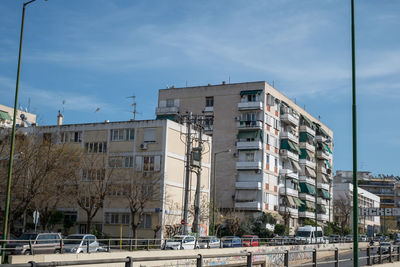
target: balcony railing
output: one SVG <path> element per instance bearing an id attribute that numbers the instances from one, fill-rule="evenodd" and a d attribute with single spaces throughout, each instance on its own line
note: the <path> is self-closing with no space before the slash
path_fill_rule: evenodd
<path id="1" fill-rule="evenodd" d="M 156 115 L 161 115 L 176 114 L 178 113 L 179 107 L 157 107 L 156 110 Z"/>
<path id="2" fill-rule="evenodd" d="M 260 121 L 239 121 L 237 124 L 237 128 L 240 129 L 262 129 L 262 124 L 264 124 Z"/>
<path id="3" fill-rule="evenodd" d="M 281 174 L 293 179 L 298 179 L 299 177 L 299 176 L 298 172 L 293 172 L 293 170 L 289 169 L 280 169 L 280 174 Z"/>
<path id="4" fill-rule="evenodd" d="M 322 183 L 318 182 L 317 184 L 317 188 L 324 189 L 328 191 L 329 191 L 329 184 L 325 183 Z"/>
<path id="5" fill-rule="evenodd" d="M 305 125 L 301 125 L 299 128 L 299 131 L 302 132 L 306 132 L 312 135 L 313 136 L 315 136 L 316 132 L 311 128 Z"/>
<path id="6" fill-rule="evenodd" d="M 327 200 L 324 199 L 320 197 L 318 197 L 317 200 L 317 204 L 324 205 L 324 206 L 328 206 L 328 204 Z"/>
<path id="7" fill-rule="evenodd" d="M 315 196 L 304 193 L 299 193 L 299 198 L 302 200 L 310 201 L 311 202 L 315 202 Z"/>
<path id="8" fill-rule="evenodd" d="M 318 165 L 317 170 L 318 173 L 327 174 L 327 170 L 324 166 Z"/>
<path id="9" fill-rule="evenodd" d="M 300 176 L 299 179 L 300 182 L 304 182 L 309 184 L 311 185 L 315 185 L 315 179 L 305 176 Z"/>
<path id="10" fill-rule="evenodd" d="M 284 158 L 289 158 L 293 160 L 298 161 L 299 159 L 299 155 L 289 150 L 285 149 L 281 149 L 280 152 L 281 157 Z"/>
<path id="11" fill-rule="evenodd" d="M 313 152 L 315 152 L 315 146 L 307 143 L 305 142 L 300 142 L 299 145 L 299 147 L 310 151 Z"/>
<path id="12" fill-rule="evenodd" d="M 297 197 L 298 197 L 298 190 L 290 188 L 287 187 L 286 190 L 284 186 L 283 186 L 279 188 L 279 193 L 284 196 L 286 191 L 286 195 Z"/>
<path id="13" fill-rule="evenodd" d="M 321 150 L 318 150 L 317 153 L 317 158 L 327 160 L 329 159 L 329 153 L 326 152 Z"/>
<path id="14" fill-rule="evenodd" d="M 250 202 L 235 202 L 235 208 L 241 210 L 257 210 L 257 211 L 261 210 L 261 203 L 257 201 L 252 201 Z"/>
<path id="15" fill-rule="evenodd" d="M 299 162 L 299 164 L 304 165 L 310 168 L 314 169 L 315 167 L 315 163 L 306 159 L 300 159 Z"/>
<path id="16" fill-rule="evenodd" d="M 237 142 L 237 149 L 240 150 L 261 150 L 262 148 L 262 142 L 260 141 L 241 141 Z"/>
<path id="17" fill-rule="evenodd" d="M 238 109 L 241 110 L 261 110 L 263 106 L 263 103 L 260 101 L 255 101 L 253 102 L 239 102 L 238 105 Z"/>
<path id="18" fill-rule="evenodd" d="M 293 142 L 297 144 L 299 141 L 298 137 L 296 137 L 293 133 L 285 131 L 281 131 L 280 134 L 280 138 L 283 139 L 288 139 Z"/>
<path id="19" fill-rule="evenodd" d="M 209 113 L 213 112 L 213 106 L 207 106 L 209 107 L 205 107 L 204 112 Z"/>
<path id="20" fill-rule="evenodd" d="M 291 217 L 297 218 L 299 213 L 298 211 L 299 210 L 294 208 L 288 207 L 283 206 L 285 205 L 281 205 L 279 208 L 279 212 L 282 213 L 289 213 Z"/>
<path id="21" fill-rule="evenodd" d="M 236 162 L 236 169 L 239 170 L 261 170 L 262 168 L 262 162 L 260 161 L 238 161 L 240 162 Z"/>
<path id="22" fill-rule="evenodd" d="M 236 182 L 235 187 L 236 185 L 236 189 L 254 189 L 261 190 L 262 188 L 262 183 L 260 182 L 252 182 L 248 181 L 250 182 Z"/>
<path id="23" fill-rule="evenodd" d="M 317 214 L 317 218 L 318 220 L 327 221 L 329 220 L 329 216 L 325 214 Z"/>
<path id="24" fill-rule="evenodd" d="M 285 114 L 281 114 L 280 117 L 281 121 L 283 121 L 287 123 L 291 123 L 292 125 L 297 126 L 299 123 L 299 118 L 289 113 L 283 113 Z"/>
<path id="25" fill-rule="evenodd" d="M 310 211 L 306 211 L 302 212 L 299 212 L 298 215 L 299 217 L 306 218 L 315 218 L 315 213 Z"/>

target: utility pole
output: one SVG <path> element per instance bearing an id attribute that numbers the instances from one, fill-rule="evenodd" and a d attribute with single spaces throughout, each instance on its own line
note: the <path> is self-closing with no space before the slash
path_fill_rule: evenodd
<path id="1" fill-rule="evenodd" d="M 195 153 L 196 153 L 198 158 L 196 160 L 198 159 L 198 168 L 196 173 L 197 175 L 197 180 L 195 198 L 194 220 L 193 227 L 193 232 L 197 233 L 198 235 L 200 232 L 200 204 L 201 196 L 200 198 L 201 190 L 201 174 L 202 154 L 203 148 L 202 133 L 203 129 L 201 126 L 198 128 L 199 132 L 199 137 L 198 146 L 194 152 Z"/>
<path id="2" fill-rule="evenodd" d="M 188 233 L 188 210 L 189 202 L 190 180 L 191 158 L 191 129 L 192 117 L 192 113 L 189 113 L 189 115 L 186 119 L 187 136 L 186 137 L 186 169 L 185 184 L 184 205 L 184 216 L 183 221 L 184 219 L 183 225 L 184 225 L 182 234 L 187 235 Z"/>

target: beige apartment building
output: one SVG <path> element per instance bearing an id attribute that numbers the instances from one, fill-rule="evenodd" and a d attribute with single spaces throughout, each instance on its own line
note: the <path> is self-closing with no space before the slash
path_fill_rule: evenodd
<path id="1" fill-rule="evenodd" d="M 155 181 L 151 188 L 145 189 L 156 198 L 145 204 L 145 214 L 144 219 L 138 230 L 137 238 L 152 238 L 156 234 L 157 238 L 162 238 L 178 231 L 183 217 L 186 152 L 185 135 L 187 130 L 185 126 L 169 120 L 147 120 L 145 121 L 129 121 L 79 124 L 47 126 L 24 128 L 20 130 L 35 133 L 58 143 L 64 143 L 80 148 L 90 155 L 100 155 L 104 156 L 107 171 L 112 170 L 112 174 L 114 183 L 121 183 L 122 187 L 115 187 L 108 193 L 104 205 L 93 219 L 93 225 L 100 231 L 111 237 L 119 237 L 121 229 L 124 237 L 132 236 L 132 231 L 130 223 L 132 219 L 126 195 L 130 185 L 139 180 L 150 180 Z M 202 202 L 201 233 L 207 235 L 208 219 L 208 209 L 210 194 L 210 187 L 211 137 L 203 134 L 204 147 L 201 168 L 201 198 Z M 86 214 L 74 201 L 67 200 L 57 208 L 74 222 L 75 226 L 71 228 L 70 233 L 87 233 Z M 190 181 L 189 225 L 193 223 L 193 209 L 197 176 L 192 171 Z M 87 170 L 79 170 L 82 186 L 95 180 L 104 173 Z M 193 138 L 198 137 L 198 133 L 192 129 Z M 63 123 L 59 116 L 59 124 Z M 161 231 L 155 231 L 158 227 Z"/>
<path id="2" fill-rule="evenodd" d="M 203 114 L 210 119 L 205 131 L 213 137 L 213 156 L 215 161 L 216 185 L 216 207 L 222 210 L 238 210 L 250 215 L 256 216 L 262 212 L 280 214 L 292 233 L 303 220 L 317 218 L 319 222 L 326 223 L 329 219 L 330 209 L 332 168 L 333 164 L 332 148 L 333 131 L 265 81 L 213 85 L 179 88 L 174 87 L 159 90 L 158 106 L 156 110 L 157 118 L 176 120 L 178 114 L 189 112 L 196 114 Z"/>
<path id="3" fill-rule="evenodd" d="M 3 105 L 0 104 L 0 128 L 11 128 L 12 126 L 13 116 L 14 112 L 14 108 Z M 36 115 L 23 110 L 17 110 L 17 118 L 16 122 L 17 126 L 26 126 L 35 125 L 36 123 Z M 21 119 L 23 118 L 24 120 Z"/>

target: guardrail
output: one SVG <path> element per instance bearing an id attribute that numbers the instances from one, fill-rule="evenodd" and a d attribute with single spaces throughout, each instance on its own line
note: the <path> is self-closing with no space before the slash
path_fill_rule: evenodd
<path id="1" fill-rule="evenodd" d="M 231 253 L 204 255 L 200 253 L 196 255 L 174 255 L 154 257 L 131 257 L 111 259 L 80 260 L 70 261 L 36 262 L 32 261 L 28 263 L 16 264 L 0 264 L 0 267 L 47 267 L 58 266 L 81 265 L 104 264 L 121 263 L 125 263 L 125 267 L 132 267 L 134 262 L 166 261 L 189 260 L 193 260 L 192 265 L 199 267 L 203 267 L 206 259 L 241 257 L 242 261 L 235 259 L 236 263 L 231 263 L 220 265 L 212 265 L 215 266 L 248 266 L 246 267 L 258 266 L 267 267 L 267 260 L 261 259 L 256 256 L 264 256 L 277 255 L 282 259 L 278 265 L 288 267 L 316 266 L 322 264 L 331 264 L 336 267 L 341 263 L 354 260 L 351 258 L 340 259 L 339 255 L 341 250 L 349 251 L 349 249 L 336 249 L 320 249 L 292 251 L 260 252 L 254 253 L 250 252 L 244 253 Z M 359 251 L 366 252 L 366 256 L 359 256 L 360 260 L 367 259 L 367 265 L 381 264 L 385 260 L 392 262 L 395 260 L 400 261 L 400 246 L 394 246 L 371 246 Z M 297 253 L 311 253 L 311 261 L 295 264 L 289 264 L 290 256 Z M 333 252 L 333 255 L 324 256 L 324 260 L 318 261 L 318 253 L 323 252 Z M 372 252 L 376 247 L 379 252 L 373 256 Z"/>

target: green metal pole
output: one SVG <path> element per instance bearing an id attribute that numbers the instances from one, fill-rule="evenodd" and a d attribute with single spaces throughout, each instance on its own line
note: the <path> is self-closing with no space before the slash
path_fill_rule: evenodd
<path id="1" fill-rule="evenodd" d="M 16 85 L 14 106 L 13 119 L 11 139 L 9 160 L 9 164 L 7 186 L 7 191 L 5 205 L 5 212 L 3 226 L 3 240 L 1 257 L 3 265 L 5 262 L 5 251 L 6 243 L 8 232 L 8 226 L 10 203 L 10 196 L 11 192 L 12 176 L 13 160 L 15 139 L 16 125 L 17 114 L 18 100 L 19 84 L 20 72 L 21 59 L 23 38 L 24 20 L 25 13 L 25 9 L 26 5 L 34 1 L 32 1 L 23 4 L 22 17 L 20 37 L 19 50 Z"/>
<path id="2" fill-rule="evenodd" d="M 351 0 L 351 29 L 352 51 L 352 112 L 353 146 L 353 266 L 358 267 L 359 265 L 358 237 L 358 190 L 357 167 L 357 142 L 356 105 L 356 73 L 355 50 L 355 34 L 354 11 L 354 0 Z"/>
<path id="3" fill-rule="evenodd" d="M 318 178 L 317 176 L 318 166 L 317 162 L 318 162 L 317 154 L 317 150 L 316 148 L 314 154 L 315 162 L 315 176 L 316 174 L 315 181 L 315 234 L 314 232 L 315 238 L 315 244 L 317 244 L 318 222 L 317 210 L 318 204 L 317 205 L 318 191 L 317 182 Z"/>
<path id="4" fill-rule="evenodd" d="M 212 235 L 215 235 L 215 211 L 216 193 L 216 157 L 217 153 L 214 153 L 213 162 L 213 191 L 212 208 L 212 225 L 210 230 L 212 231 Z"/>

